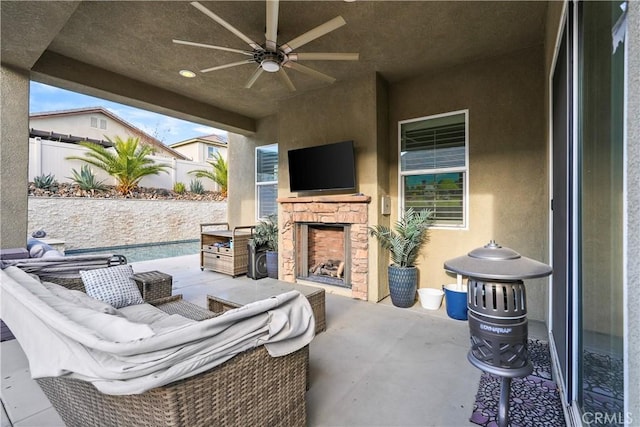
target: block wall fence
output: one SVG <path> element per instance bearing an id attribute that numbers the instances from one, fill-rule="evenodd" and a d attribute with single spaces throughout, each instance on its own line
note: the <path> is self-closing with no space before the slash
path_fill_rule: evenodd
<path id="1" fill-rule="evenodd" d="M 89 150 L 79 145 L 29 138 L 29 181 L 33 181 L 35 177 L 43 175 L 52 174 L 58 182 L 65 183 L 72 182 L 72 169 L 79 171 L 87 163 L 77 160 L 68 160 L 67 157 L 72 156 L 84 157 Z M 168 166 L 167 172 L 143 177 L 139 185 L 145 187 L 172 189 L 176 182 L 182 182 L 188 190 L 190 182 L 195 179 L 195 175 L 189 174 L 189 171 L 202 169 L 207 170 L 212 170 L 211 164 L 169 158 L 157 156 L 148 156 L 157 164 L 163 164 Z M 116 185 L 115 179 L 100 169 L 90 166 L 96 177 L 107 185 Z M 201 178 L 200 180 L 205 190 L 212 191 L 219 191 L 219 186 L 211 180 Z"/>
<path id="2" fill-rule="evenodd" d="M 102 199 L 80 198 L 56 198 L 28 197 L 28 233 L 41 229 L 46 232 L 48 238 L 65 240 L 65 249 L 81 249 L 196 239 L 200 237 L 200 222 L 227 222 L 227 202 L 210 201 L 156 200 Z"/>

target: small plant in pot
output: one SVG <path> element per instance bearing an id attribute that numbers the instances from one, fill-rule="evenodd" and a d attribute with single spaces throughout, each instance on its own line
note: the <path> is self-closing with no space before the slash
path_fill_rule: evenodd
<path id="1" fill-rule="evenodd" d="M 395 306 L 405 308 L 414 305 L 417 288 L 417 270 L 415 263 L 422 247 L 429 242 L 429 228 L 432 223 L 432 211 L 428 210 L 415 211 L 409 207 L 403 217 L 396 221 L 394 229 L 381 225 L 369 227 L 369 234 L 378 240 L 382 248 L 389 251 L 392 263 L 388 268 L 389 289 L 392 302 Z"/>
<path id="2" fill-rule="evenodd" d="M 278 279 L 278 230 L 277 215 L 269 215 L 263 220 L 259 221 L 255 228 L 254 234 L 253 238 L 256 246 L 264 246 L 267 250 L 266 254 L 267 268 L 267 273 L 268 277 Z"/>

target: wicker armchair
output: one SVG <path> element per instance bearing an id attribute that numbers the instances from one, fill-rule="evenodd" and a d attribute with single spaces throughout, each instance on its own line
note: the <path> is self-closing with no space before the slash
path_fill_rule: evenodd
<path id="1" fill-rule="evenodd" d="M 67 426 L 87 427 L 130 426 L 183 426 L 188 427 L 203 426 L 301 426 L 306 424 L 306 401 L 305 396 L 307 381 L 308 345 L 289 355 L 271 358 L 264 346 L 260 346 L 236 356 L 223 364 L 201 374 L 135 395 L 109 395 L 99 392 L 91 383 L 63 377 L 42 378 L 37 381 Z M 171 314 L 177 313 L 196 320 L 201 320 L 218 315 L 185 301 L 179 295 L 152 302 L 159 308 Z"/>

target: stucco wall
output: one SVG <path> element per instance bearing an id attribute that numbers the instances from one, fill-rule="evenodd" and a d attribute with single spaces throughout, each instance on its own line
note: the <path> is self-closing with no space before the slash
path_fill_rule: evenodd
<path id="1" fill-rule="evenodd" d="M 231 223 L 255 224 L 255 146 L 278 143 L 279 155 L 279 197 L 306 195 L 289 192 L 289 185 L 287 153 L 289 149 L 318 145 L 347 140 L 354 140 L 356 155 L 357 191 L 373 198 L 368 209 L 373 222 L 385 220 L 380 216 L 380 196 L 388 193 L 387 167 L 388 121 L 387 85 L 379 76 L 372 74 L 354 82 L 343 82 L 288 100 L 280 105 L 280 114 L 259 120 L 257 133 L 249 137 L 230 134 L 229 153 L 230 158 L 229 167 L 229 216 Z M 380 256 L 377 245 L 371 245 L 369 249 L 370 282 L 369 299 L 375 302 L 386 296 L 386 274 L 377 274 L 378 266 L 386 266 L 386 259 Z M 332 165 L 326 165 L 329 172 Z"/>
<path id="2" fill-rule="evenodd" d="M 420 261 L 420 287 L 438 287 L 453 280 L 442 269 L 445 260 L 465 253 L 494 239 L 532 258 L 547 262 L 548 184 L 544 95 L 544 52 L 541 46 L 503 56 L 444 70 L 399 83 L 388 85 L 376 75 L 353 82 L 344 82 L 286 101 L 278 116 L 263 119 L 256 134 L 251 137 L 233 136 L 230 144 L 230 196 L 229 216 L 233 221 L 255 221 L 255 192 L 253 187 L 255 146 L 277 142 L 279 146 L 279 197 L 290 196 L 288 180 L 287 150 L 351 139 L 356 142 L 358 191 L 372 197 L 369 213 L 372 222 L 389 223 L 397 218 L 398 206 L 397 191 L 397 122 L 402 120 L 462 109 L 470 109 L 470 220 L 469 231 L 434 230 L 424 258 Z M 370 240 L 371 272 L 370 300 L 378 300 L 386 296 L 386 258 L 379 250 L 374 240 Z M 547 301 L 547 280 L 529 280 L 528 285 L 529 316 L 533 319 L 544 320 Z M 380 215 L 380 196 L 391 194 L 393 211 L 391 217 Z M 243 158 L 240 164 L 234 161 Z"/>
<path id="3" fill-rule="evenodd" d="M 386 122 L 379 124 L 379 120 L 386 118 L 386 85 L 380 83 L 377 75 L 372 74 L 357 81 L 340 83 L 290 100 L 281 106 L 278 123 L 279 163 L 279 197 L 298 196 L 309 195 L 304 193 L 290 193 L 289 186 L 287 151 L 291 149 L 314 146 L 347 140 L 353 140 L 356 160 L 356 183 L 357 187 L 356 191 L 372 198 L 368 206 L 368 215 L 371 223 L 377 223 L 380 210 L 380 196 L 386 193 L 387 183 L 385 179 L 387 167 L 386 150 L 380 150 L 379 145 L 386 147 L 388 135 L 381 133 L 387 130 Z M 370 301 L 378 301 L 386 296 L 386 268 L 381 275 L 378 270 L 380 255 L 379 248 L 375 241 L 370 240 L 369 249 L 369 287 L 368 297 Z M 332 194 L 353 193 L 353 190 L 344 192 L 332 192 Z M 327 173 L 331 173 L 331 165 L 327 165 Z M 380 165 L 384 165 L 382 173 Z"/>
<path id="4" fill-rule="evenodd" d="M 544 54 L 542 46 L 441 71 L 390 86 L 390 189 L 398 188 L 397 164 L 398 150 L 397 121 L 465 109 L 469 109 L 469 219 L 468 230 L 432 230 L 430 242 L 420 261 L 420 287 L 439 287 L 456 280 L 444 271 L 443 264 L 445 260 L 464 254 L 477 247 L 485 245 L 492 239 L 529 257 L 547 262 L 548 218 L 548 167 L 544 99 L 545 101 Z M 544 320 L 547 302 L 547 280 L 527 280 L 529 318 Z M 393 208 L 392 221 L 398 216 L 397 189 L 393 195 Z"/>
<path id="5" fill-rule="evenodd" d="M 79 249 L 194 239 L 199 238 L 200 229 L 199 224 L 209 222 L 227 222 L 226 202 L 138 200 L 118 200 L 79 198 L 46 198 L 28 197 L 28 233 L 43 228 L 51 238 L 65 239 L 65 249 Z"/>
<path id="6" fill-rule="evenodd" d="M 0 82 L 1 93 L 0 100 L 2 113 L 0 127 L 1 142 L 0 147 L 0 248 L 7 248 L 23 247 L 26 242 L 27 221 L 24 215 L 27 205 L 24 183 L 27 182 L 28 147 L 28 118 L 29 78 L 28 74 L 16 71 L 8 67 L 2 66 Z"/>
<path id="7" fill-rule="evenodd" d="M 271 116 L 260 120 L 257 124 L 257 132 L 251 136 L 244 136 L 230 133 L 228 149 L 229 162 L 228 171 L 228 210 L 229 220 L 232 226 L 255 224 L 257 219 L 255 197 L 256 199 L 255 182 L 255 147 L 278 143 L 277 122 L 277 116 Z M 279 155 L 282 155 L 280 150 Z"/>

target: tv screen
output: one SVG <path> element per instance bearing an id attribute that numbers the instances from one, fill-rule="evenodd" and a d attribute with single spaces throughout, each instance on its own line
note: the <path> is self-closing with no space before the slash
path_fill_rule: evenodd
<path id="1" fill-rule="evenodd" d="M 355 163 L 353 140 L 292 150 L 288 151 L 290 191 L 295 192 L 337 190 L 348 190 L 356 188 Z"/>

